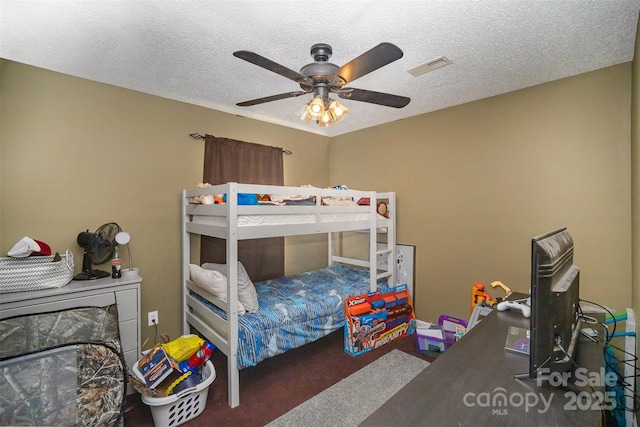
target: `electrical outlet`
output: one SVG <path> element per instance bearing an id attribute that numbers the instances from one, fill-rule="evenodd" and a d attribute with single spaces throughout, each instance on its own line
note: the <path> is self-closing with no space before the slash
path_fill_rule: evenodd
<path id="1" fill-rule="evenodd" d="M 153 312 L 148 312 L 148 326 L 151 326 L 156 325 L 159 323 L 158 316 L 158 311 L 151 311 Z"/>

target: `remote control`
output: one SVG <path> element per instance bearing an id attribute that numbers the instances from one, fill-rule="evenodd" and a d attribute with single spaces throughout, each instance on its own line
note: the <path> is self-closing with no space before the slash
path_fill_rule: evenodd
<path id="1" fill-rule="evenodd" d="M 516 302 L 510 301 L 504 301 L 499 303 L 496 307 L 498 311 L 504 311 L 508 309 L 515 309 L 520 310 L 522 314 L 525 318 L 529 318 L 531 314 L 531 308 L 524 304 Z"/>

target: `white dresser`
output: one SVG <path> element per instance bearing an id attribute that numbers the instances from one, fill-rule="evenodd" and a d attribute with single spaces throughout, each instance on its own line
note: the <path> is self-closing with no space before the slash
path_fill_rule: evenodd
<path id="1" fill-rule="evenodd" d="M 107 278 L 83 281 L 71 281 L 68 285 L 55 289 L 0 294 L 0 319 L 21 315 L 55 311 L 78 307 L 97 306 L 101 307 L 117 303 L 120 338 L 126 363 L 129 368 L 139 359 L 140 351 L 140 324 L 139 320 L 140 304 L 140 286 L 142 279 L 138 274 L 129 277 L 117 279 Z"/>

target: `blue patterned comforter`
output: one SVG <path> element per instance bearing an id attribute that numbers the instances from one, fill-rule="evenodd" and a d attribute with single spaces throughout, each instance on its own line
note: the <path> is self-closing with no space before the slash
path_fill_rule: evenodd
<path id="1" fill-rule="evenodd" d="M 249 313 L 239 316 L 238 359 L 239 370 L 254 365 L 263 360 L 316 340 L 342 327 L 344 322 L 344 302 L 345 298 L 367 293 L 369 289 L 369 271 L 338 264 L 334 264 L 326 268 L 310 272 L 255 283 L 260 308 L 257 313 Z M 215 306 L 200 298 L 214 311 L 226 319 L 226 313 Z"/>

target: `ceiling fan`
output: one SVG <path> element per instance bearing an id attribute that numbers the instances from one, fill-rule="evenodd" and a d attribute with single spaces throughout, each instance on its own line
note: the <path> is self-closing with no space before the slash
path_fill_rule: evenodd
<path id="1" fill-rule="evenodd" d="M 332 54 L 332 46 L 322 43 L 312 45 L 310 52 L 314 61 L 302 67 L 299 73 L 253 52 L 243 50 L 234 52 L 234 56 L 278 74 L 294 81 L 300 85 L 301 91 L 293 91 L 237 103 L 236 105 L 244 107 L 313 93 L 314 97 L 299 113 L 300 118 L 306 122 L 316 121 L 319 126 L 326 127 L 343 119 L 350 110 L 337 101 L 328 98 L 330 93 L 334 93 L 340 98 L 397 108 L 402 108 L 410 102 L 410 98 L 396 95 L 344 86 L 365 75 L 401 58 L 404 54 L 398 47 L 390 43 L 382 43 L 369 50 L 346 64 L 340 67 L 328 61 Z"/>

